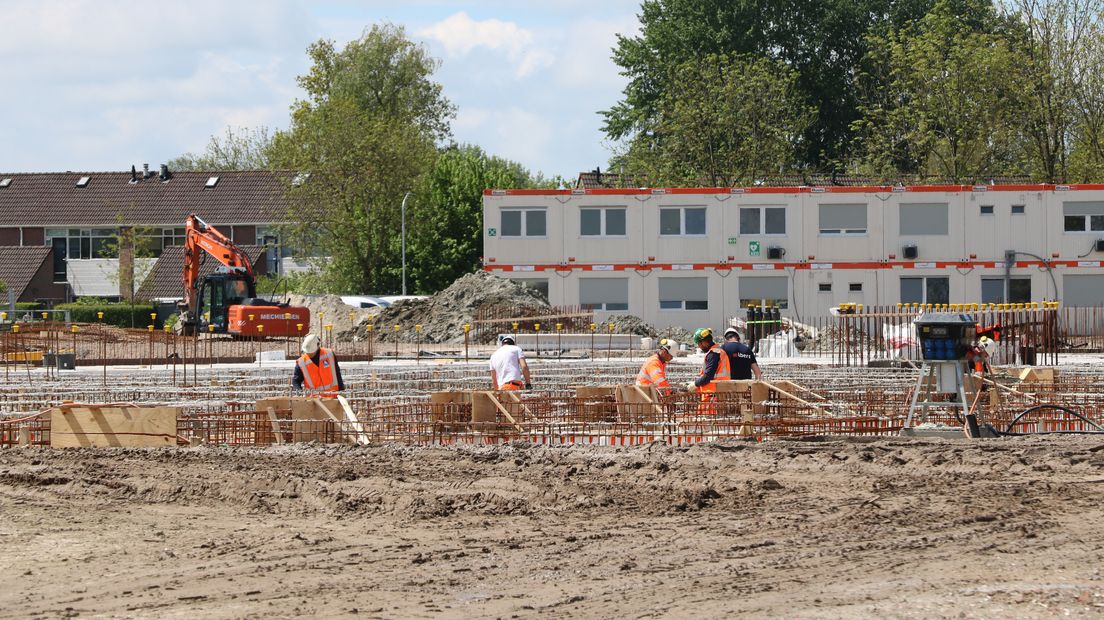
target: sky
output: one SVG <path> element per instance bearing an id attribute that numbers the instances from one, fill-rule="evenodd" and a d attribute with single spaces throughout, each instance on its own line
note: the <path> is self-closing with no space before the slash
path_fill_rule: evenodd
<path id="1" fill-rule="evenodd" d="M 137 2 L 118 0 L 0 0 L 0 172 L 124 171 L 147 162 L 152 168 L 186 153 L 201 153 L 213 135 L 223 135 L 227 128 L 287 129 L 291 103 L 304 96 L 295 79 L 309 70 L 306 48 L 318 39 L 331 39 L 341 48 L 373 24 L 387 21 L 404 27 L 409 38 L 424 45 L 442 63 L 435 77 L 458 112 L 452 123 L 453 140 L 481 146 L 487 153 L 519 162 L 532 172 L 573 178 L 581 171 L 606 166 L 612 147 L 603 137 L 599 112 L 618 102 L 626 81 L 610 58 L 618 34 L 636 34 L 640 0 L 393 0 L 389 1 L 193 0 L 186 2 Z"/>

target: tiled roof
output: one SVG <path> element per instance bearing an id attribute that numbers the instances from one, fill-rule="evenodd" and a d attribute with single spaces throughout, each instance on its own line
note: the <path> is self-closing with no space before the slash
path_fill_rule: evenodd
<path id="1" fill-rule="evenodd" d="M 137 183 L 131 183 L 131 172 L 0 173 L 0 226 L 117 226 L 121 223 L 137 225 L 182 225 L 188 213 L 196 213 L 212 224 L 253 224 L 285 221 L 287 212 L 286 189 L 294 177 L 292 173 L 260 171 L 174 172 L 168 182 L 162 182 L 156 173 L 145 179 L 139 171 Z M 205 188 L 208 179 L 215 176 L 220 178 L 213 188 Z M 76 187 L 82 177 L 90 177 L 87 186 Z"/>
<path id="2" fill-rule="evenodd" d="M 574 189 L 633 188 L 647 185 L 642 177 L 638 175 L 624 175 L 612 173 L 605 173 L 595 170 L 596 171 L 580 172 Z"/>
<path id="3" fill-rule="evenodd" d="M 183 247 L 167 247 L 141 285 L 135 296 L 142 299 L 169 298 L 183 298 L 183 285 L 182 281 L 184 264 Z M 265 246 L 238 246 L 248 255 L 256 270 L 265 250 Z M 220 264 L 217 260 L 210 257 L 200 266 L 200 280 L 215 271 Z"/>
<path id="4" fill-rule="evenodd" d="M 15 298 L 19 299 L 51 251 L 50 247 L 40 246 L 0 246 L 0 280 L 5 286 L 7 291 L 13 291 Z"/>

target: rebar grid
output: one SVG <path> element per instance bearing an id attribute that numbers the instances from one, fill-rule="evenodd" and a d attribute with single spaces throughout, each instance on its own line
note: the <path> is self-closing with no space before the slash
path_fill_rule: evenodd
<path id="1" fill-rule="evenodd" d="M 364 440 L 425 444 L 526 442 L 615 445 L 657 442 L 679 444 L 733 437 L 767 438 L 800 435 L 891 434 L 900 430 L 917 377 L 916 370 L 811 367 L 797 365 L 768 367 L 768 379 L 774 387 L 755 400 L 749 391 L 718 393 L 714 401 L 704 402 L 695 394 L 679 392 L 656 403 L 619 402 L 611 391 L 576 392 L 576 387 L 627 384 L 634 378 L 640 361 L 533 362 L 533 372 L 540 391 L 518 392 L 519 402 L 501 397 L 502 410 L 486 421 L 474 421 L 471 402 L 433 403 L 430 394 L 489 389 L 489 375 L 483 363 L 411 366 L 391 364 L 353 365 L 345 369 L 346 396 L 357 415 L 358 423 L 302 421 L 277 413 L 278 432 L 267 412 L 254 410 L 258 399 L 290 396 L 288 368 L 202 368 L 195 381 L 172 383 L 170 372 L 163 368 L 112 376 L 105 387 L 94 374 L 61 375 L 48 381 L 0 383 L 0 445 L 46 445 L 49 437 L 49 417 L 29 415 L 63 403 L 123 403 L 181 407 L 178 429 L 181 444 L 210 443 L 249 446 L 295 441 L 353 442 Z M 976 396 L 979 421 L 1005 431 L 1020 412 L 1039 404 L 1060 404 L 1104 424 L 1104 369 L 1087 365 L 1062 369 L 1056 380 L 1031 382 L 998 375 L 990 387 Z M 1019 432 L 1090 430 L 1091 426 L 1066 412 L 1043 409 L 1019 420 L 1011 430 Z M 673 385 L 697 376 L 697 366 L 681 360 L 668 367 Z M 926 416 L 929 422 L 960 424 L 959 413 L 949 407 Z"/>

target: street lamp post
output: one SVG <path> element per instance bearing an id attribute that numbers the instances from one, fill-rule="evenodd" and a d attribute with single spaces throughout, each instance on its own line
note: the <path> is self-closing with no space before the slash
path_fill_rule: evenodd
<path id="1" fill-rule="evenodd" d="M 407 191 L 401 203 L 401 245 L 402 267 L 402 294 L 404 297 L 407 293 L 406 280 L 406 264 L 405 241 L 405 209 L 407 201 L 412 193 Z"/>

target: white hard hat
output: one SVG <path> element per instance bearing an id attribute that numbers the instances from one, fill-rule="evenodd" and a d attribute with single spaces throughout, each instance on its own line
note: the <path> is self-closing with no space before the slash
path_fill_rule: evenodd
<path id="1" fill-rule="evenodd" d="M 733 335 L 739 338 L 739 332 L 735 326 L 729 326 L 724 333 L 724 337 L 727 338 L 731 335 Z"/>
<path id="2" fill-rule="evenodd" d="M 313 334 L 309 334 L 303 341 L 301 347 L 302 352 L 309 355 L 312 355 L 319 350 L 319 339 L 317 335 Z"/>
<path id="3" fill-rule="evenodd" d="M 669 353 L 671 353 L 674 343 L 670 339 L 664 338 L 659 341 L 657 350 L 664 350 Z"/>
<path id="4" fill-rule="evenodd" d="M 978 341 L 978 347 L 987 355 L 992 356 L 996 351 L 996 342 L 990 338 L 983 335 Z"/>

